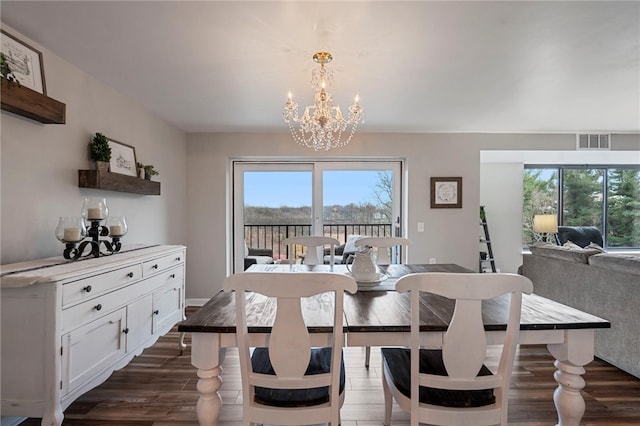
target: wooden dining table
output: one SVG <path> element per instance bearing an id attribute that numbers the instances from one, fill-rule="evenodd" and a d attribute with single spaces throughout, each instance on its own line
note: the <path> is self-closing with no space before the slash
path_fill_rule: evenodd
<path id="1" fill-rule="evenodd" d="M 580 391 L 585 387 L 584 367 L 594 359 L 594 334 L 597 329 L 610 328 L 610 323 L 606 320 L 531 293 L 523 296 L 521 322 L 520 344 L 545 344 L 555 359 L 554 377 L 559 386 L 552 395 L 558 415 L 558 426 L 578 426 L 585 411 L 585 402 Z M 359 283 L 356 294 L 346 294 L 344 306 L 345 324 L 345 346 L 409 346 L 410 320 L 410 303 L 408 293 L 397 293 L 394 286 L 398 278 L 411 273 L 430 272 L 474 272 L 455 264 L 402 264 L 379 266 L 382 282 Z M 222 385 L 222 365 L 227 347 L 236 347 L 235 294 L 219 292 L 196 312 L 178 325 L 178 331 L 192 333 L 191 363 L 197 368 L 199 400 L 196 406 L 199 425 L 216 425 L 223 402 L 218 392 Z M 428 346 L 436 348 L 440 347 L 453 312 L 454 301 L 432 295 L 424 295 L 422 303 L 421 331 Z M 251 294 L 247 299 L 251 316 L 247 321 L 253 346 L 264 346 L 273 322 L 275 312 L 273 300 L 258 294 Z M 499 344 L 503 341 L 507 323 L 508 295 L 483 302 L 482 312 L 488 344 Z M 303 310 L 310 332 L 318 342 L 326 341 L 326 334 L 331 332 L 332 314 L 327 308 L 328 294 L 305 300 Z M 246 272 L 324 272 L 349 273 L 344 265 L 277 265 L 254 265 Z"/>

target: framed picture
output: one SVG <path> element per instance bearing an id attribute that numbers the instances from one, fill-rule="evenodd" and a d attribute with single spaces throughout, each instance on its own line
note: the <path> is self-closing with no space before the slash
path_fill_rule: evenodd
<path id="1" fill-rule="evenodd" d="M 462 177 L 431 177 L 430 206 L 432 208 L 462 208 Z"/>
<path id="2" fill-rule="evenodd" d="M 20 84 L 41 94 L 46 95 L 46 90 L 42 53 L 11 35 L 0 29 L 2 42 L 0 49 L 13 74 Z"/>
<path id="3" fill-rule="evenodd" d="M 113 173 L 118 173 L 137 177 L 137 173 L 135 149 L 134 147 L 111 139 L 108 142 L 111 149 L 110 171 Z"/>

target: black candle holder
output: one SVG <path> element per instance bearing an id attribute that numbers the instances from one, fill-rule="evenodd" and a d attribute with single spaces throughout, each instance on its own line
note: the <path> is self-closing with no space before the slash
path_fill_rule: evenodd
<path id="1" fill-rule="evenodd" d="M 100 220 L 90 220 L 91 225 L 87 231 L 87 239 L 76 242 L 66 242 L 63 254 L 65 259 L 76 260 L 84 256 L 88 257 L 92 256 L 96 258 L 100 256 L 107 256 L 119 252 L 121 248 L 120 236 L 112 236 L 111 241 L 105 240 L 101 240 L 100 237 L 105 237 L 109 235 L 109 227 L 100 225 Z M 104 245 L 105 251 L 101 250 L 101 245 Z M 88 247 L 90 252 L 84 254 Z"/>

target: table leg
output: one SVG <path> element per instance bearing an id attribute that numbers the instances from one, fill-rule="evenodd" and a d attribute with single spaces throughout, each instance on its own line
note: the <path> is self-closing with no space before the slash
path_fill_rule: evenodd
<path id="1" fill-rule="evenodd" d="M 554 364 L 558 370 L 553 374 L 558 386 L 554 393 L 554 401 L 558 415 L 558 421 L 557 426 L 579 426 L 586 407 L 581 391 L 585 386 L 585 382 L 582 376 L 585 372 L 584 366 L 593 360 L 594 354 L 594 330 L 567 330 L 565 343 L 548 345 L 549 352 L 557 359 Z"/>
<path id="2" fill-rule="evenodd" d="M 225 348 L 220 348 L 219 334 L 211 333 L 192 333 L 192 365 L 198 369 L 197 374 L 199 378 L 197 385 L 197 389 L 200 395 L 196 408 L 199 424 L 203 426 L 211 426 L 216 425 L 219 417 L 222 405 L 222 400 L 218 391 L 221 387 L 223 382 L 221 375 L 223 369 L 221 365 L 224 359 L 225 353 Z"/>

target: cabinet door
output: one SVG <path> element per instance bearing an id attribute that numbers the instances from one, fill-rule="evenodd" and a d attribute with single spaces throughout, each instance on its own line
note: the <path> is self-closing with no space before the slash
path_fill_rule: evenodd
<path id="1" fill-rule="evenodd" d="M 171 328 L 174 324 L 182 319 L 182 286 L 177 281 L 176 283 L 162 288 L 153 293 L 153 333 L 162 333 Z"/>
<path id="2" fill-rule="evenodd" d="M 143 345 L 152 335 L 152 296 L 149 295 L 129 304 L 127 308 L 127 329 L 126 348 L 127 352 L 134 351 Z"/>
<path id="3" fill-rule="evenodd" d="M 81 385 L 103 370 L 108 368 L 125 354 L 125 340 L 124 335 L 126 309 L 122 308 L 73 331 L 62 336 L 62 394 L 64 395 Z"/>

